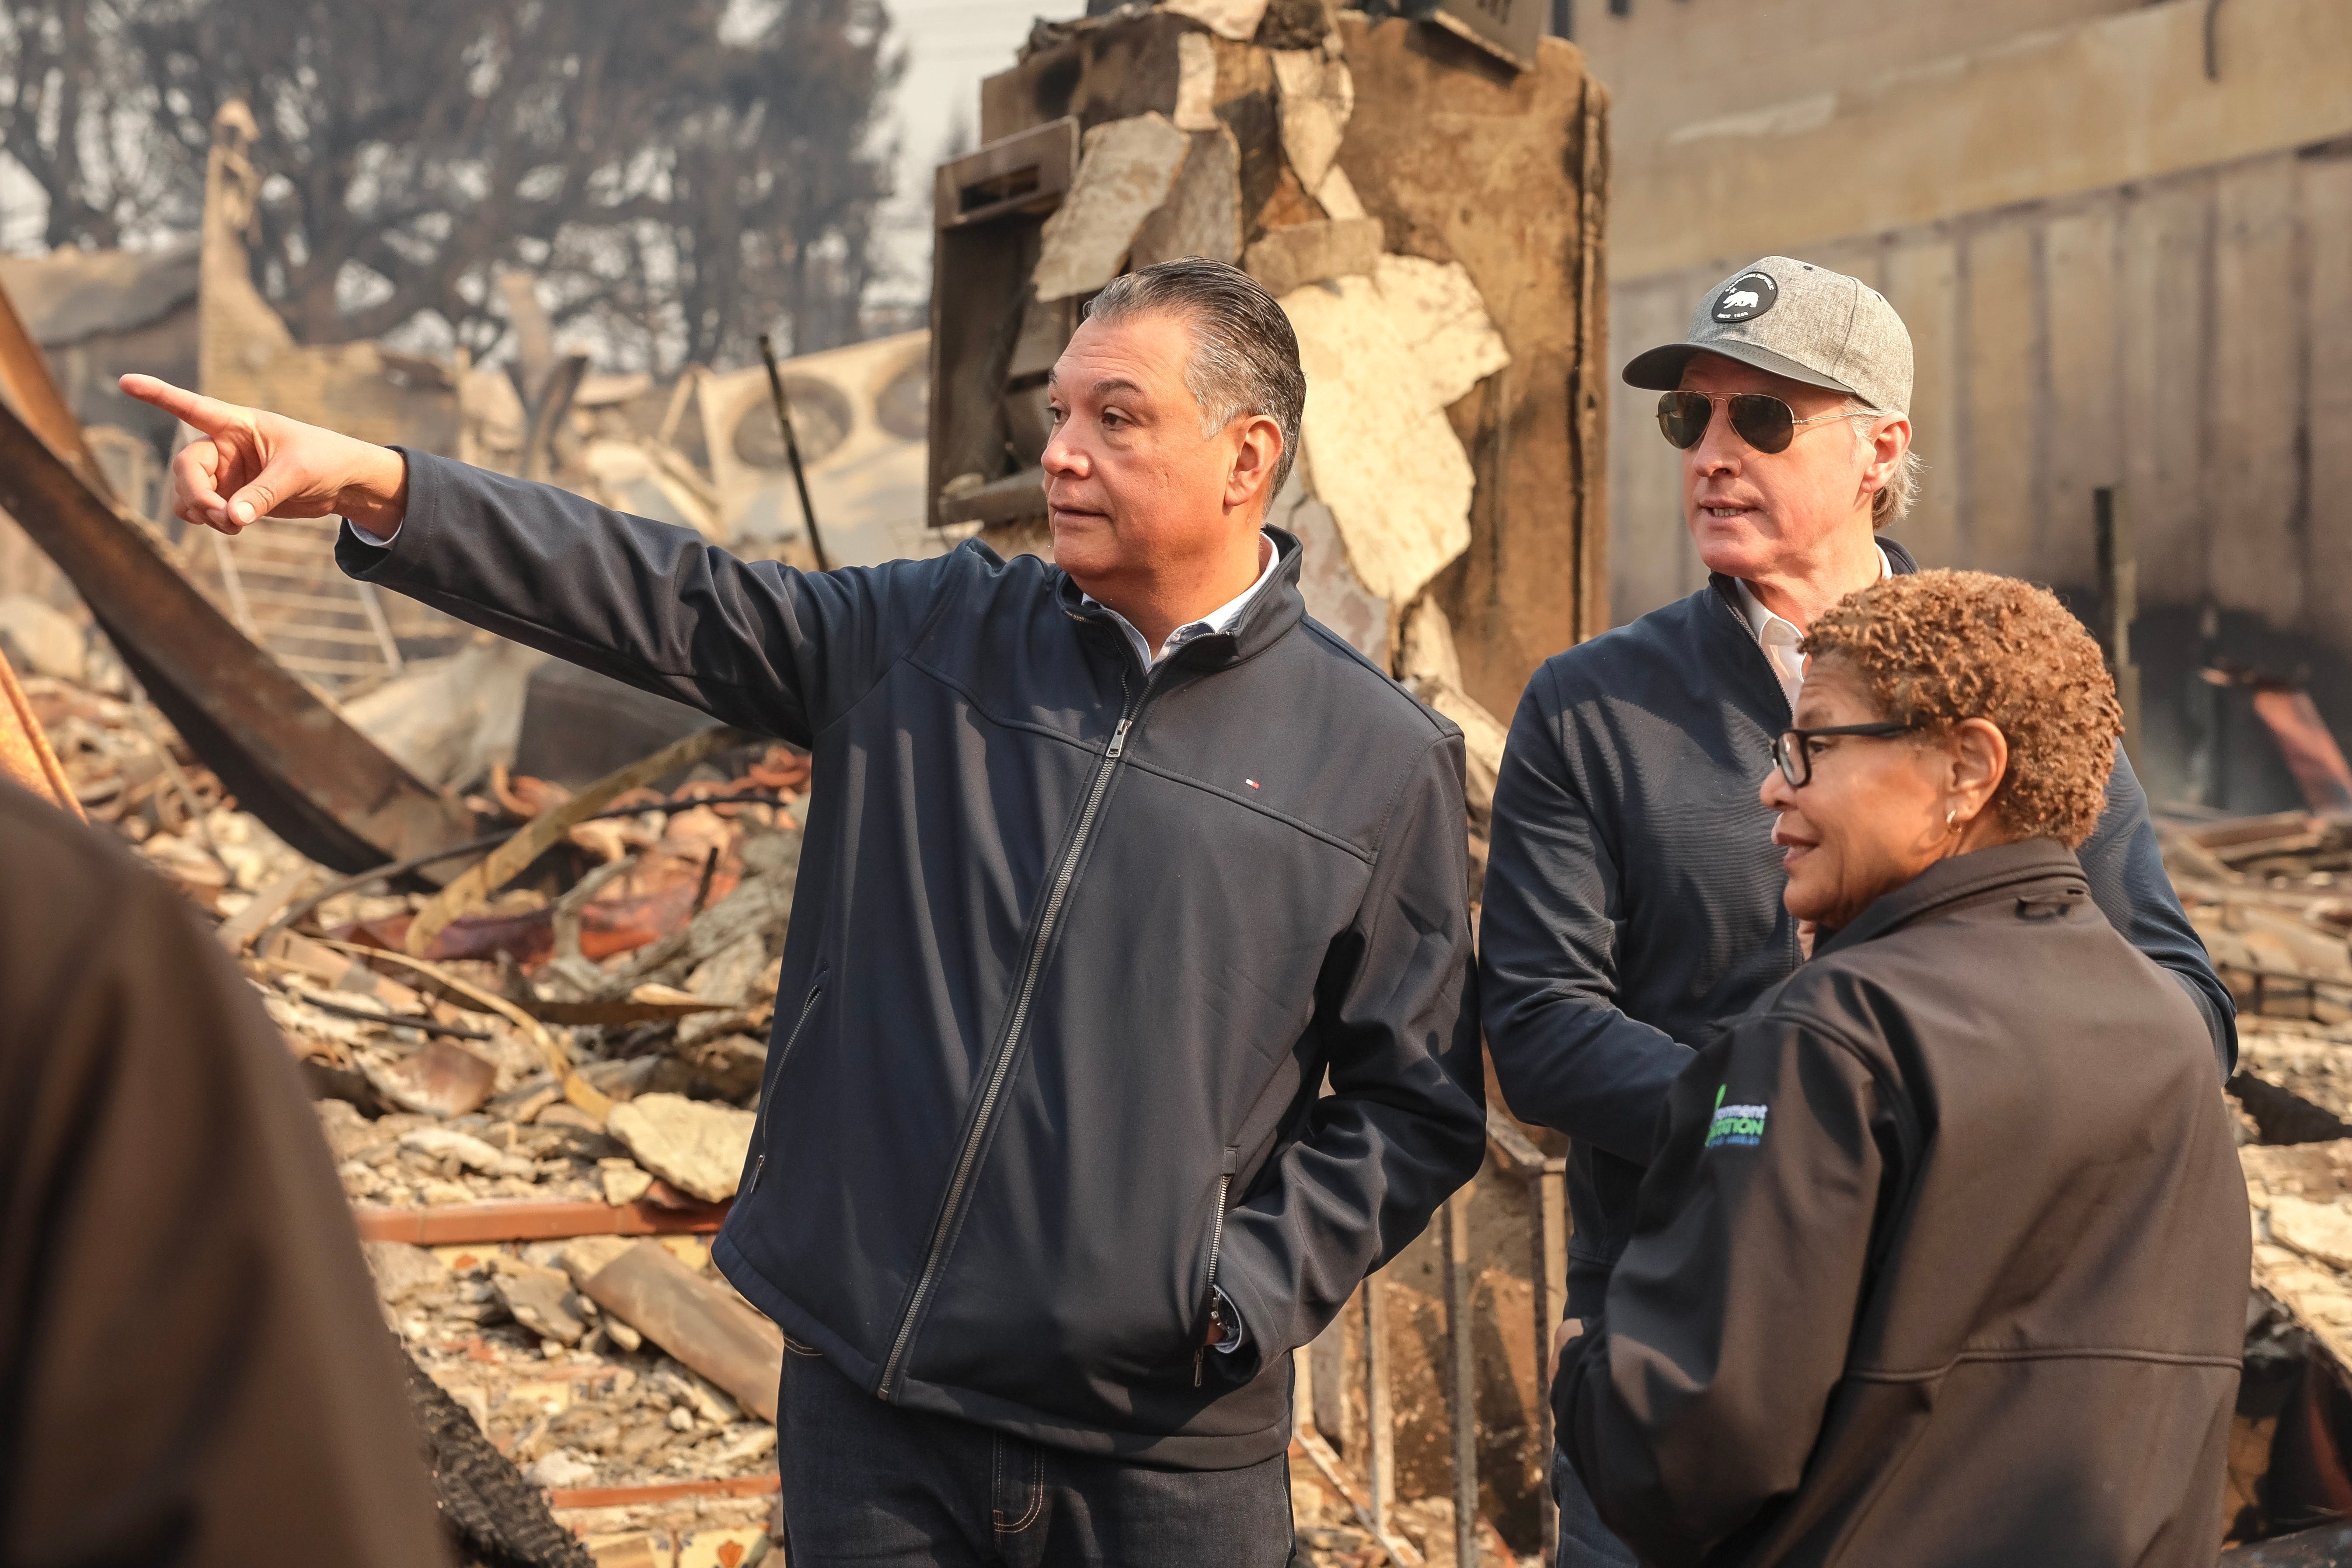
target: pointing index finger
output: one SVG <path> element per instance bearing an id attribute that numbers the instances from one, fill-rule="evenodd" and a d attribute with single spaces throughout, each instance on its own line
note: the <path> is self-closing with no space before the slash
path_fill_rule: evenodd
<path id="1" fill-rule="evenodd" d="M 120 377 L 119 387 L 124 394 L 153 405 L 209 436 L 215 435 L 233 422 L 239 412 L 235 405 L 201 395 L 151 375 L 130 373 Z"/>

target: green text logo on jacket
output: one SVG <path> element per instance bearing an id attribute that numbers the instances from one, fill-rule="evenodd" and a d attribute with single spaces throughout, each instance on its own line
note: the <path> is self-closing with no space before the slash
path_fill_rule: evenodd
<path id="1" fill-rule="evenodd" d="M 1763 1104 L 1723 1104 L 1727 1086 L 1718 1089 L 1714 1114 L 1705 1146 L 1708 1150 L 1723 1144 L 1751 1147 L 1759 1143 L 1769 1115 L 1769 1107 Z"/>

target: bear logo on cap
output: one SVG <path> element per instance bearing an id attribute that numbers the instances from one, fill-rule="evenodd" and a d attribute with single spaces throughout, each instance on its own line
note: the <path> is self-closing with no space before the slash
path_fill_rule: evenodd
<path id="1" fill-rule="evenodd" d="M 1777 301 L 1778 285 L 1769 275 L 1761 271 L 1749 271 L 1727 284 L 1715 300 L 1710 314 L 1714 322 L 1728 324 L 1750 321 L 1770 310 Z"/>

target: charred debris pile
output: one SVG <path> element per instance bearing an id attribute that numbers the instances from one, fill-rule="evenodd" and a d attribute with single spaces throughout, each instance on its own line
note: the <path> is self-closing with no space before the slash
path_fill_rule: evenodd
<path id="1" fill-rule="evenodd" d="M 579 793 L 499 768 L 472 807 L 482 841 L 451 861 L 474 869 L 436 889 L 412 874 L 341 876 L 296 852 L 237 801 L 157 711 L 118 679 L 104 687 L 31 675 L 22 689 L 81 805 L 214 919 L 309 1080 L 392 1326 L 418 1370 L 416 1397 L 453 1531 L 478 1562 L 582 1563 L 575 1530 L 603 1562 L 755 1561 L 769 1549 L 781 1338 L 709 1267 L 709 1240 L 732 1195 L 752 1129 L 805 805 L 807 758 L 773 743 L 711 731 Z"/>

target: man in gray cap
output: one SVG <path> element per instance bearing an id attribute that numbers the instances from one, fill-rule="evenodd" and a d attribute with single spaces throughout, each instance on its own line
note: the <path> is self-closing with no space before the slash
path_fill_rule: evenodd
<path id="1" fill-rule="evenodd" d="M 1633 1203 L 1668 1088 L 1709 1026 L 1738 1014 L 1802 962 L 1811 940 L 1780 903 L 1784 880 L 1758 787 L 1773 738 L 1790 727 L 1804 669 L 1796 644 L 1816 615 L 1883 575 L 1916 570 L 1909 552 L 1877 531 L 1912 504 L 1919 466 L 1910 450 L 1911 339 L 1891 305 L 1857 279 L 1783 257 L 1767 257 L 1711 289 L 1697 306 L 1686 340 L 1642 353 L 1623 371 L 1628 384 L 1660 391 L 1660 430 L 1683 455 L 1683 513 L 1711 578 L 1698 593 L 1548 659 L 1530 681 L 1516 715 L 1497 789 L 1481 934 L 1482 1015 L 1499 1084 L 1514 1113 L 1570 1135 L 1568 1322 L 1593 1318 L 1633 1221 Z M 2166 879 L 2140 785 L 2118 754 L 2100 827 L 2078 853 L 2096 901 L 2118 931 L 2180 983 L 2206 1017 L 2224 1076 L 2236 1058 L 2233 1008 Z M 1635 1562 L 1601 1521 L 1574 1471 L 1555 1457 L 1562 1566 Z"/>

